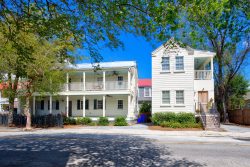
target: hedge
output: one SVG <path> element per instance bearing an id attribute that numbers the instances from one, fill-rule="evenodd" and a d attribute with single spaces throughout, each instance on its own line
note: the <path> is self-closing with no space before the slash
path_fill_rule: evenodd
<path id="1" fill-rule="evenodd" d="M 109 121 L 107 117 L 99 117 L 97 124 L 97 125 L 102 126 L 108 126 L 109 125 Z"/>
<path id="2" fill-rule="evenodd" d="M 128 124 L 125 117 L 116 117 L 114 122 L 114 126 L 127 126 Z"/>
<path id="3" fill-rule="evenodd" d="M 77 117 L 76 120 L 76 124 L 79 125 L 88 125 L 93 121 L 88 117 Z"/>
<path id="4" fill-rule="evenodd" d="M 201 127 L 201 123 L 197 123 L 195 117 L 196 116 L 192 113 L 181 112 L 177 113 L 171 112 L 161 112 L 153 114 L 152 119 L 153 124 L 155 125 L 159 125 L 163 127 L 178 128 L 197 128 Z"/>

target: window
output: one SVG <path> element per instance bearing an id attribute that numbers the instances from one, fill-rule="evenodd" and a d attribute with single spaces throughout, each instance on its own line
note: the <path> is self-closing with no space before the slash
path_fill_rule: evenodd
<path id="1" fill-rule="evenodd" d="M 162 91 L 162 104 L 170 104 L 170 91 Z"/>
<path id="2" fill-rule="evenodd" d="M 44 110 L 44 100 L 41 100 L 41 104 L 40 109 L 43 110 Z"/>
<path id="3" fill-rule="evenodd" d="M 123 109 L 123 100 L 118 100 L 118 109 Z"/>
<path id="4" fill-rule="evenodd" d="M 59 110 L 59 100 L 56 100 L 56 110 Z"/>
<path id="5" fill-rule="evenodd" d="M 118 79 L 118 85 L 122 85 L 123 81 L 123 76 L 118 76 L 117 81 Z"/>
<path id="6" fill-rule="evenodd" d="M 81 108 L 81 101 L 79 100 L 77 100 L 77 110 L 80 110 Z"/>
<path id="7" fill-rule="evenodd" d="M 162 57 L 162 71 L 169 71 L 170 70 L 169 57 Z"/>
<path id="8" fill-rule="evenodd" d="M 94 99 L 94 109 L 103 109 L 103 101 L 101 100 Z"/>
<path id="9" fill-rule="evenodd" d="M 88 110 L 89 108 L 89 100 L 87 98 L 85 101 L 85 109 Z"/>
<path id="10" fill-rule="evenodd" d="M 184 104 L 184 91 L 183 90 L 180 90 L 176 91 L 176 104 Z"/>
<path id="11" fill-rule="evenodd" d="M 151 88 L 147 87 L 145 87 L 144 90 L 144 97 L 151 97 Z"/>
<path id="12" fill-rule="evenodd" d="M 50 100 L 48 100 L 48 110 L 50 110 Z"/>
<path id="13" fill-rule="evenodd" d="M 176 70 L 184 70 L 184 67 L 183 56 L 176 56 Z"/>

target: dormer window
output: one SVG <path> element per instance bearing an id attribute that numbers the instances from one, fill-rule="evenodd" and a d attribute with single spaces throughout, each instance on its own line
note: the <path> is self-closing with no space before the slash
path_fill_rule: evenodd
<path id="1" fill-rule="evenodd" d="M 169 57 L 162 57 L 162 71 L 169 71 L 170 70 Z"/>
<path id="2" fill-rule="evenodd" d="M 183 56 L 177 56 L 175 57 L 176 61 L 176 65 L 175 68 L 177 71 L 181 71 L 184 70 L 184 65 Z"/>

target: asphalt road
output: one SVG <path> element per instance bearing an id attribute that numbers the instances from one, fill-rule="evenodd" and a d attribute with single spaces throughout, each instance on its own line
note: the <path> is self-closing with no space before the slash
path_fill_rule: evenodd
<path id="1" fill-rule="evenodd" d="M 36 134 L 31 134 L 12 136 L 4 136 L 0 137 L 0 167 L 10 166 L 13 167 L 17 166 L 30 167 L 43 166 L 41 167 L 64 166 L 123 166 L 178 166 L 228 166 L 226 167 L 234 166 L 241 167 L 250 166 L 250 143 L 248 139 L 242 141 L 242 139 L 235 139 L 240 141 L 238 142 L 206 142 L 206 138 L 204 138 L 204 142 L 191 141 L 185 140 L 185 136 L 177 141 L 172 138 L 171 139 L 166 136 L 162 138 L 154 138 L 131 135 L 123 135 L 111 134 L 107 135 L 103 134 L 84 134 L 62 133 L 56 134 L 44 134 L 40 135 Z"/>

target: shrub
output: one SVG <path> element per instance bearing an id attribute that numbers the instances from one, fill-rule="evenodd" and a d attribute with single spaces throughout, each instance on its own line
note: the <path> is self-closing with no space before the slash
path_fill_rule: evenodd
<path id="1" fill-rule="evenodd" d="M 143 102 L 139 110 L 139 113 L 146 113 L 151 112 L 151 104 L 149 103 Z"/>
<path id="2" fill-rule="evenodd" d="M 182 113 L 178 113 L 177 116 L 178 122 L 183 123 L 195 123 L 196 122 L 195 117 L 193 113 L 189 113 L 181 112 Z"/>
<path id="3" fill-rule="evenodd" d="M 170 112 L 161 112 L 153 114 L 152 119 L 153 124 L 155 125 L 159 125 L 163 122 L 166 121 L 164 122 L 176 121 L 176 113 Z"/>
<path id="4" fill-rule="evenodd" d="M 76 120 L 74 118 L 70 117 L 65 117 L 64 120 L 64 125 L 76 125 Z"/>
<path id="5" fill-rule="evenodd" d="M 169 122 L 165 121 L 163 122 L 159 125 L 163 127 L 176 128 L 183 128 L 183 125 L 182 124 L 178 122 L 171 121 Z"/>
<path id="6" fill-rule="evenodd" d="M 119 117 L 115 118 L 114 126 L 127 126 L 128 124 L 125 117 Z"/>
<path id="7" fill-rule="evenodd" d="M 90 118 L 86 117 L 78 117 L 76 120 L 76 124 L 81 125 L 86 125 L 91 123 L 92 121 Z"/>
<path id="8" fill-rule="evenodd" d="M 88 126 L 96 126 L 96 123 L 95 122 L 92 122 L 88 123 Z"/>
<path id="9" fill-rule="evenodd" d="M 109 122 L 107 117 L 99 117 L 98 122 L 97 124 L 101 126 L 105 126 L 109 125 Z"/>

